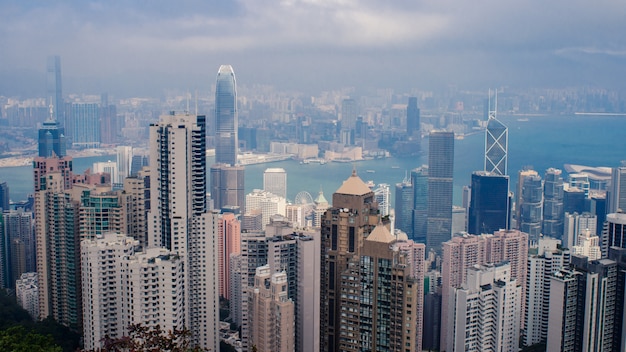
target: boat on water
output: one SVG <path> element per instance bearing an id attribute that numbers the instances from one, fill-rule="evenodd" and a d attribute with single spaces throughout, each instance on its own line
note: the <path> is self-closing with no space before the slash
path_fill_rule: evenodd
<path id="1" fill-rule="evenodd" d="M 366 170 L 367 173 L 375 173 L 375 170 Z"/>
<path id="2" fill-rule="evenodd" d="M 390 167 L 393 169 L 399 169 L 400 167 L 395 165 Z"/>
<path id="3" fill-rule="evenodd" d="M 527 118 L 518 118 L 517 121 L 520 122 L 527 122 L 530 120 Z"/>

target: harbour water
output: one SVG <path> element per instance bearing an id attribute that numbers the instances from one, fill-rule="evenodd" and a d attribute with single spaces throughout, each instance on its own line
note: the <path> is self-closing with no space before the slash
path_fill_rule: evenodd
<path id="1" fill-rule="evenodd" d="M 626 128 L 626 116 L 571 115 L 567 116 L 499 116 L 500 120 L 509 127 L 508 171 L 511 176 L 511 189 L 513 190 L 517 181 L 517 172 L 525 166 L 531 166 L 542 175 L 548 167 L 562 168 L 565 163 L 582 165 L 616 167 L 626 158 L 626 139 L 623 135 Z M 391 185 L 393 202 L 394 185 L 403 180 L 407 172 L 421 165 L 427 164 L 428 140 L 423 143 L 423 152 L 421 156 L 409 158 L 391 158 L 368 160 L 351 163 L 316 163 L 302 164 L 293 160 L 289 160 L 246 166 L 246 193 L 256 188 L 262 188 L 262 174 L 267 167 L 279 167 L 287 170 L 288 188 L 288 198 L 293 200 L 298 192 L 307 191 L 315 198 L 321 188 L 329 202 L 332 194 L 351 173 L 353 166 L 364 181 L 372 180 L 375 184 L 386 183 Z M 455 141 L 454 190 L 454 204 L 461 204 L 462 187 L 470 183 L 470 175 L 474 171 L 483 169 L 484 133 L 476 133 Z M 30 166 L 0 168 L 0 182 L 8 182 L 12 201 L 17 201 L 25 198 L 33 191 L 32 170 Z M 74 159 L 74 171 L 81 173 L 95 162 L 110 160 L 115 156 L 99 156 Z M 214 157 L 208 156 L 208 166 L 213 163 Z"/>

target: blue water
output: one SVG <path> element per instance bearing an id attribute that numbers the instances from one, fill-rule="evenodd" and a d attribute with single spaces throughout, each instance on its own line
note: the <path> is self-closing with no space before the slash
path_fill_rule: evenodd
<path id="1" fill-rule="evenodd" d="M 509 127 L 509 156 L 508 169 L 511 176 L 511 189 L 513 190 L 517 181 L 517 172 L 525 166 L 531 166 L 541 174 L 549 167 L 563 168 L 564 163 L 614 167 L 620 165 L 621 160 L 626 160 L 626 139 L 623 134 L 626 129 L 626 116 L 576 116 L 529 116 L 527 121 L 518 121 L 519 116 L 499 116 L 500 120 Z M 372 180 L 376 183 L 387 183 L 392 185 L 392 201 L 394 184 L 402 181 L 407 171 L 427 163 L 427 139 L 423 145 L 424 152 L 422 156 L 410 158 L 388 158 L 350 163 L 304 164 L 289 160 L 267 164 L 250 165 L 246 167 L 246 193 L 255 188 L 262 188 L 262 174 L 267 167 L 281 167 L 287 171 L 288 187 L 288 198 L 293 200 L 298 192 L 307 191 L 315 198 L 321 188 L 327 199 L 331 201 L 331 195 L 351 173 L 353 166 L 364 181 Z M 462 187 L 470 182 L 471 172 L 483 169 L 484 133 L 478 133 L 455 141 L 454 204 L 460 204 Z M 23 199 L 33 190 L 32 171 L 30 167 L 14 167 L 12 168 L 0 168 L 0 182 L 7 182 L 10 189 L 11 199 L 15 201 Z M 81 173 L 95 162 L 110 160 L 112 156 L 101 156 L 74 159 L 74 170 Z M 208 164 L 213 163 L 213 158 L 208 158 Z M 375 170 L 370 174 L 365 170 Z"/>

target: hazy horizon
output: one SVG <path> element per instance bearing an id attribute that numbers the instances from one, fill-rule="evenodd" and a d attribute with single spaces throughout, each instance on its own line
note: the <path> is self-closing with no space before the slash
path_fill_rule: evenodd
<path id="1" fill-rule="evenodd" d="M 399 90 L 420 89 L 439 89 L 452 84 L 468 89 L 503 86 L 526 88 L 558 88 L 572 86 L 590 86 L 622 91 L 626 86 L 618 77 L 626 75 L 626 7 L 618 2 L 591 3 L 579 1 L 566 1 L 506 3 L 493 0 L 470 2 L 455 0 L 435 2 L 396 1 L 382 2 L 370 0 L 196 1 L 170 2 L 161 0 L 148 2 L 60 1 L 35 3 L 6 0 L 0 6 L 0 96 L 44 95 L 46 58 L 50 55 L 61 56 L 64 94 L 80 92 L 95 94 L 106 92 L 119 96 L 157 96 L 169 89 L 210 90 L 220 64 L 232 64 L 240 84 L 270 84 L 282 90 L 295 90 L 307 93 L 350 86 L 391 88 Z"/>

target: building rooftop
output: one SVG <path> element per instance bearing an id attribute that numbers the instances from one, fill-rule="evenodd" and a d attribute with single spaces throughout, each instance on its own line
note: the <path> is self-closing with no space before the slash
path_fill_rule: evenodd
<path id="1" fill-rule="evenodd" d="M 356 169 L 353 169 L 352 175 L 347 179 L 343 183 L 336 192 L 340 194 L 359 195 L 363 195 L 372 192 L 370 188 L 363 182 L 361 178 L 356 175 Z"/>
<path id="2" fill-rule="evenodd" d="M 385 225 L 383 225 L 381 221 L 372 231 L 366 239 L 368 241 L 372 242 L 391 243 L 395 241 L 395 236 L 392 235 Z"/>

